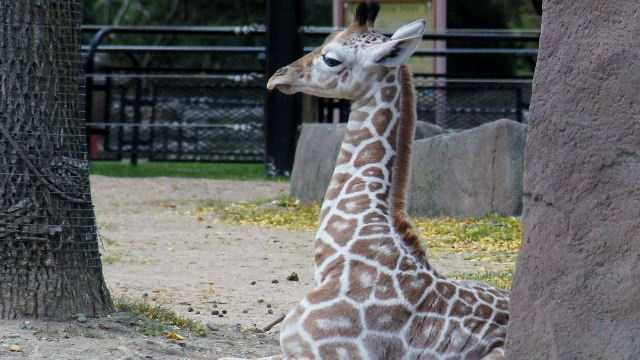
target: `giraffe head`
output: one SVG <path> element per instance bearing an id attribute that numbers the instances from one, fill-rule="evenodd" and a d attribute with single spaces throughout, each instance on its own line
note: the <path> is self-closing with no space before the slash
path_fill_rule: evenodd
<path id="1" fill-rule="evenodd" d="M 269 90 L 277 89 L 286 94 L 300 92 L 320 97 L 339 98 L 353 100 L 366 93 L 376 82 L 381 80 L 380 74 L 386 73 L 389 68 L 394 68 L 404 64 L 413 53 L 420 42 L 426 26 L 425 20 L 418 20 L 399 28 L 390 39 L 374 31 L 373 26 L 379 10 L 378 3 L 361 3 L 358 7 L 352 24 L 344 30 L 331 34 L 320 47 L 287 66 L 277 70 L 269 80 L 267 86 Z"/>

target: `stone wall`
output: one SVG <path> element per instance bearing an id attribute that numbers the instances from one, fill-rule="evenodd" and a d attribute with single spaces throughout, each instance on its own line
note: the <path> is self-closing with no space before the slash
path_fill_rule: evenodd
<path id="1" fill-rule="evenodd" d="M 511 316 L 507 342 L 507 358 L 536 360 L 575 359 L 640 359 L 640 192 L 640 20 L 640 2 L 632 0 L 586 0 L 582 1 L 544 1 L 541 45 L 534 82 L 531 123 L 526 149 L 525 202 L 523 220 L 525 239 L 518 260 L 510 306 Z"/>
<path id="2" fill-rule="evenodd" d="M 418 121 L 414 146 L 412 182 L 409 198 L 410 214 L 422 216 L 454 216 L 458 217 L 481 216 L 493 212 L 508 215 L 519 215 L 522 207 L 522 180 L 524 143 L 526 135 L 526 126 L 507 120 L 501 120 L 458 133 L 447 133 L 437 126 Z M 291 183 L 291 196 L 304 202 L 321 201 L 328 186 L 345 129 L 345 125 L 317 124 L 304 124 L 299 140 Z"/>
<path id="3" fill-rule="evenodd" d="M 472 217 L 495 213 L 507 215 L 519 215 L 522 207 L 522 179 L 526 126 L 510 120 L 499 120 L 469 130 L 416 141 L 413 148 L 412 177 L 412 184 L 409 195 L 409 212 L 413 215 L 428 217 L 446 216 L 463 217 Z"/>
<path id="4" fill-rule="evenodd" d="M 297 146 L 294 164 L 291 179 L 290 195 L 304 202 L 322 201 L 331 178 L 340 147 L 346 128 L 346 124 L 313 124 L 303 124 Z M 416 125 L 416 139 L 422 139 L 442 134 L 444 130 L 438 126 L 426 122 L 418 121 Z"/>

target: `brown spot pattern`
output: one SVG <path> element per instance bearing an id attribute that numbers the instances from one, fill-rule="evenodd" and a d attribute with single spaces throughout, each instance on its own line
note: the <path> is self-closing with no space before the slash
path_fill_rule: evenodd
<path id="1" fill-rule="evenodd" d="M 369 114 L 369 113 L 361 111 L 354 111 L 353 113 L 352 111 L 349 117 L 349 121 L 358 122 L 362 122 L 366 120 L 368 118 Z"/>
<path id="2" fill-rule="evenodd" d="M 382 100 L 386 102 L 390 102 L 394 100 L 397 92 L 397 88 L 393 86 L 387 86 L 381 89 L 381 91 Z"/>
<path id="3" fill-rule="evenodd" d="M 425 292 L 426 289 L 432 284 L 433 280 L 430 274 L 424 273 L 419 273 L 416 275 L 412 275 L 402 274 L 398 275 L 399 285 L 402 291 L 404 296 L 408 302 L 415 305 L 418 302 Z"/>
<path id="4" fill-rule="evenodd" d="M 361 213 L 370 207 L 371 199 L 367 194 L 361 194 L 340 200 L 337 206 L 337 208 L 346 213 L 351 214 L 359 214 Z"/>
<path id="5" fill-rule="evenodd" d="M 344 143 L 350 144 L 355 146 L 359 145 L 363 141 L 369 139 L 373 136 L 371 132 L 366 128 L 356 130 L 351 130 L 347 131 L 344 139 Z M 364 150 L 362 151 L 366 150 L 366 146 Z"/>
<path id="6" fill-rule="evenodd" d="M 456 317 L 463 317 L 471 314 L 472 312 L 472 308 L 463 302 L 459 300 L 457 301 L 456 301 L 452 307 L 450 315 Z"/>
<path id="7" fill-rule="evenodd" d="M 333 176 L 330 183 L 329 187 L 325 195 L 325 199 L 329 200 L 333 200 L 337 198 L 345 184 L 347 180 L 351 178 L 351 175 L 346 173 L 338 173 Z"/>
<path id="8" fill-rule="evenodd" d="M 371 305 L 365 309 L 365 321 L 368 329 L 376 331 L 386 331 L 395 332 L 401 330 L 412 314 L 407 308 L 401 305 Z"/>
<path id="9" fill-rule="evenodd" d="M 368 213 L 364 216 L 363 221 L 364 224 L 383 223 L 387 223 L 388 218 L 385 216 L 377 212 L 373 211 Z"/>
<path id="10" fill-rule="evenodd" d="M 325 230 L 333 239 L 337 244 L 343 246 L 352 239 L 357 225 L 357 219 L 345 219 L 338 215 L 333 215 L 329 220 L 327 226 Z"/>
<path id="11" fill-rule="evenodd" d="M 381 265 L 386 267 L 391 270 L 395 269 L 399 256 L 398 251 L 392 238 L 386 237 L 375 239 L 358 239 L 351 247 L 351 251 L 356 254 L 378 262 Z"/>
<path id="12" fill-rule="evenodd" d="M 376 288 L 375 295 L 376 299 L 383 300 L 391 299 L 397 297 L 392 278 L 388 274 L 381 273 L 376 284 Z"/>
<path id="13" fill-rule="evenodd" d="M 444 298 L 449 299 L 455 294 L 456 290 L 456 289 L 452 284 L 445 282 L 440 281 L 436 283 L 436 289 Z"/>
<path id="14" fill-rule="evenodd" d="M 384 179 L 384 174 L 382 170 L 380 168 L 376 167 L 371 167 L 369 168 L 368 168 L 362 172 L 364 176 L 377 178 L 382 179 Z"/>
<path id="15" fill-rule="evenodd" d="M 349 152 L 342 149 L 341 149 L 336 162 L 336 165 L 340 165 L 345 164 L 350 162 L 352 157 L 352 153 Z"/>
<path id="16" fill-rule="evenodd" d="M 320 239 L 316 239 L 315 243 L 314 260 L 316 265 L 320 265 L 329 257 L 336 253 L 336 250 L 331 246 Z"/>
<path id="17" fill-rule="evenodd" d="M 372 123 L 374 127 L 377 131 L 379 135 L 383 135 L 390 123 L 392 118 L 392 113 L 390 109 L 386 108 L 378 109 L 374 114 L 372 118 Z"/>
<path id="18" fill-rule="evenodd" d="M 418 307 L 418 311 L 420 312 L 437 313 L 435 314 L 445 315 L 447 311 L 448 305 L 447 301 L 445 300 L 435 292 L 433 291 L 429 293 Z"/>
<path id="19" fill-rule="evenodd" d="M 359 235 L 363 236 L 378 235 L 384 235 L 389 234 L 390 230 L 390 227 L 386 225 L 374 224 L 376 225 L 366 225 L 362 227 L 359 233 Z"/>
<path id="20" fill-rule="evenodd" d="M 314 340 L 318 340 L 333 337 L 356 337 L 360 335 L 362 328 L 358 310 L 345 301 L 342 301 L 329 307 L 312 311 L 303 323 L 303 327 Z"/>
<path id="21" fill-rule="evenodd" d="M 347 290 L 347 296 L 357 302 L 363 302 L 370 297 L 375 285 L 378 271 L 374 268 L 366 264 L 359 261 L 352 261 L 350 265 L 349 282 Z"/>
<path id="22" fill-rule="evenodd" d="M 356 167 L 360 167 L 374 163 L 379 163 L 384 157 L 385 153 L 385 149 L 381 141 L 376 141 L 367 145 L 357 154 L 354 164 Z"/>
<path id="23" fill-rule="evenodd" d="M 358 192 L 363 192 L 366 188 L 366 183 L 363 179 L 359 178 L 356 178 L 349 182 L 345 193 L 350 194 Z"/>
<path id="24" fill-rule="evenodd" d="M 368 353 L 367 359 L 374 360 L 379 360 L 402 359 L 406 351 L 402 342 L 399 337 L 387 337 L 372 335 L 368 335 L 364 340 L 366 349 Z"/>
<path id="25" fill-rule="evenodd" d="M 344 356 L 349 359 L 359 360 L 363 359 L 358 348 L 355 344 L 344 342 L 338 342 L 334 343 L 329 343 L 321 345 L 319 348 L 320 355 L 322 359 L 339 359 Z"/>
<path id="26" fill-rule="evenodd" d="M 436 345 L 443 330 L 445 324 L 444 320 L 427 316 L 423 317 L 415 317 L 410 327 L 409 334 L 408 332 L 409 339 L 412 339 L 411 344 L 413 347 L 420 348 L 430 348 Z"/>
<path id="27" fill-rule="evenodd" d="M 484 304 L 480 304 L 475 308 L 474 315 L 477 317 L 484 319 L 490 319 L 492 315 L 493 311 L 490 307 Z"/>

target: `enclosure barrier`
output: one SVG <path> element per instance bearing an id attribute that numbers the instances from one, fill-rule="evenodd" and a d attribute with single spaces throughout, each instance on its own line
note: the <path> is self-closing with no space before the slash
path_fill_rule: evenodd
<path id="1" fill-rule="evenodd" d="M 187 27 L 179 26 L 85 26 L 82 31 L 92 37 L 82 49 L 86 60 L 86 110 L 88 134 L 92 159 L 113 160 L 129 159 L 135 164 L 140 157 L 153 161 L 203 161 L 262 162 L 270 154 L 279 153 L 286 158 L 277 165 L 281 166 L 293 155 L 289 145 L 295 144 L 296 130 L 304 115 L 306 121 L 326 122 L 347 121 L 349 102 L 327 99 L 314 99 L 314 111 L 304 113 L 295 97 L 288 97 L 296 109 L 288 123 L 282 119 L 284 106 L 277 106 L 278 113 L 270 113 L 264 88 L 268 46 L 137 45 L 107 44 L 112 35 L 157 35 L 249 37 L 261 40 L 268 35 L 263 25 Z M 530 95 L 530 76 L 506 79 L 468 79 L 455 74 L 427 74 L 416 74 L 419 119 L 452 129 L 465 129 L 502 118 L 525 122 Z M 245 55 L 255 58 L 256 67 L 239 69 L 173 68 L 142 66 L 141 55 L 170 56 L 206 56 L 211 54 Z M 426 33 L 423 40 L 465 40 L 479 43 L 498 40 L 513 43 L 537 43 L 539 36 L 537 32 L 451 31 L 445 33 Z M 478 55 L 493 55 L 535 58 L 538 50 L 531 48 L 451 48 L 442 50 L 417 50 L 415 57 L 440 57 Z M 301 28 L 301 36 L 310 41 L 321 40 L 336 28 L 306 26 Z M 95 64 L 98 54 L 123 57 L 130 65 Z M 267 145 L 270 126 L 275 136 L 290 132 L 293 138 L 288 144 L 271 140 L 272 146 Z M 312 47 L 303 47 L 302 52 L 312 51 Z"/>

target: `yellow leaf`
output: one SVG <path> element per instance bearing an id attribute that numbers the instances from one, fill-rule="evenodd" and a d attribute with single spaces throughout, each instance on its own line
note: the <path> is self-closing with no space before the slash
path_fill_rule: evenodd
<path id="1" fill-rule="evenodd" d="M 9 346 L 9 348 L 8 348 L 10 352 L 23 352 L 22 348 L 19 346 L 14 344 L 14 345 Z"/>
<path id="2" fill-rule="evenodd" d="M 175 341 L 179 341 L 184 340 L 184 337 L 175 332 L 169 332 L 166 336 L 167 339 L 170 340 Z"/>

